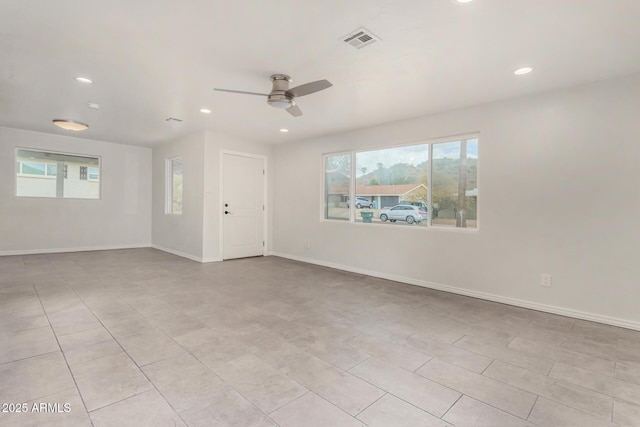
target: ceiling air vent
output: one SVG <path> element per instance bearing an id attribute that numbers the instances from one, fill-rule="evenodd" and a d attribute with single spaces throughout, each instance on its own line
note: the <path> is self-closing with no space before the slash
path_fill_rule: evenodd
<path id="1" fill-rule="evenodd" d="M 362 27 L 341 38 L 344 42 L 358 49 L 368 46 L 378 41 L 381 41 L 381 39 L 363 27 Z"/>
<path id="2" fill-rule="evenodd" d="M 164 120 L 167 122 L 183 122 L 183 120 L 181 119 L 176 118 L 172 117 L 169 117 Z"/>

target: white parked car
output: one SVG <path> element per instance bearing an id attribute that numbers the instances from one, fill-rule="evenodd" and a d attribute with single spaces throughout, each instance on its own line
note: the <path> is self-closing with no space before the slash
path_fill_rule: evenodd
<path id="1" fill-rule="evenodd" d="M 356 197 L 355 206 L 358 210 L 359 209 L 363 207 L 372 208 L 373 206 L 373 202 L 369 200 L 365 197 L 358 196 Z"/>
<path id="2" fill-rule="evenodd" d="M 427 219 L 427 212 L 419 207 L 418 206 L 406 205 L 402 204 L 400 205 L 396 205 L 390 208 L 385 208 L 380 211 L 379 218 L 382 222 L 386 222 L 388 219 L 390 222 L 405 221 L 409 224 L 412 224 L 416 222 L 420 222 Z"/>

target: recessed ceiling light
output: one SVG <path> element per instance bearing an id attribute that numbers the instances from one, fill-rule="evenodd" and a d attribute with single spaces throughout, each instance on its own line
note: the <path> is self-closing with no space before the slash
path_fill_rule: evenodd
<path id="1" fill-rule="evenodd" d="M 521 67 L 523 68 L 516 69 L 514 72 L 515 75 L 522 75 L 530 73 L 533 69 L 530 67 Z"/>
<path id="2" fill-rule="evenodd" d="M 458 3 L 468 3 L 472 1 L 473 0 L 457 0 Z"/>
<path id="3" fill-rule="evenodd" d="M 88 129 L 89 125 L 84 123 L 72 120 L 62 119 L 54 119 L 53 122 L 55 125 L 65 130 L 72 131 L 82 131 Z"/>
<path id="4" fill-rule="evenodd" d="M 289 130 L 285 128 L 283 128 L 279 130 L 281 131 L 279 132 L 285 133 L 289 132 Z"/>
<path id="5" fill-rule="evenodd" d="M 76 77 L 76 81 L 80 82 L 81 83 L 90 84 L 94 82 L 90 79 L 85 77 Z"/>
<path id="6" fill-rule="evenodd" d="M 202 113 L 209 114 L 211 113 L 211 110 L 206 108 L 204 108 L 200 109 L 201 114 Z"/>
<path id="7" fill-rule="evenodd" d="M 96 109 L 96 110 L 100 109 L 100 105 L 96 103 L 88 103 L 87 105 L 89 108 Z"/>

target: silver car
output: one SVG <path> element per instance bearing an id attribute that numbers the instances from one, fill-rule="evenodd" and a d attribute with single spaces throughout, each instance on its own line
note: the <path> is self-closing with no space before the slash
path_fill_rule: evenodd
<path id="1" fill-rule="evenodd" d="M 427 219 L 427 212 L 419 207 L 410 205 L 396 205 L 390 208 L 385 208 L 380 211 L 379 218 L 382 222 L 386 222 L 388 219 L 390 222 L 405 221 L 409 224 L 417 223 Z"/>
<path id="2" fill-rule="evenodd" d="M 372 208 L 373 206 L 373 202 L 369 200 L 365 197 L 357 196 L 356 198 L 356 202 L 355 206 L 358 210 L 359 209 L 363 207 Z"/>

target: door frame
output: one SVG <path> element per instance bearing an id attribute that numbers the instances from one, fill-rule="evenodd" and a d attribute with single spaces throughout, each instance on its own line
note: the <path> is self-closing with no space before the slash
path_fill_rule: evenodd
<path id="1" fill-rule="evenodd" d="M 268 241 L 268 168 L 268 157 L 264 155 L 260 155 L 252 153 L 241 152 L 232 150 L 220 149 L 219 164 L 220 168 L 219 180 L 220 184 L 219 199 L 219 213 L 220 217 L 219 226 L 219 249 L 220 259 L 224 262 L 224 216 L 223 212 L 224 202 L 224 191 L 225 187 L 224 178 L 224 155 L 233 155 L 257 159 L 261 159 L 263 162 L 264 177 L 263 182 L 263 204 L 264 208 L 263 215 L 263 240 L 264 244 L 262 254 L 264 257 L 267 253 Z"/>

